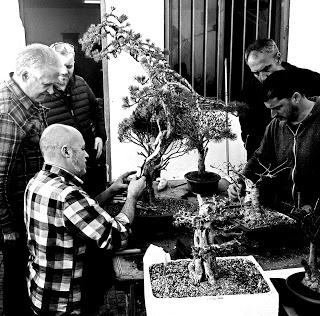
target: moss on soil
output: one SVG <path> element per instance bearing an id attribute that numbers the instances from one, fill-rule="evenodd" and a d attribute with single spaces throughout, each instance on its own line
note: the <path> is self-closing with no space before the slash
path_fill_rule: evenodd
<path id="1" fill-rule="evenodd" d="M 162 298 L 175 298 L 188 297 L 211 296 L 266 293 L 270 291 L 270 288 L 257 268 L 251 261 L 239 258 L 233 259 L 217 258 L 218 268 L 218 278 L 215 285 L 210 285 L 207 281 L 199 283 L 201 285 L 194 285 L 189 277 L 188 266 L 191 260 L 180 260 L 172 261 L 166 264 L 155 264 L 149 267 L 152 292 L 155 297 Z"/>

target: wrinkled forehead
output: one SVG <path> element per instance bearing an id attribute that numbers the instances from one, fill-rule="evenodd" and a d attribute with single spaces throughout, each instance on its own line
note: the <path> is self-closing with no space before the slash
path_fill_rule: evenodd
<path id="1" fill-rule="evenodd" d="M 60 73 L 61 67 L 45 66 L 46 67 L 38 68 L 30 68 L 29 71 L 39 80 L 43 82 L 50 83 L 51 81 L 55 82 Z"/>
<path id="2" fill-rule="evenodd" d="M 59 53 L 56 54 L 58 55 L 60 60 L 63 65 L 73 65 L 75 61 L 74 59 L 74 55 L 70 53 L 65 55 L 63 55 Z"/>
<path id="3" fill-rule="evenodd" d="M 270 65 L 276 62 L 276 61 L 273 54 L 272 53 L 268 53 L 258 52 L 254 51 L 249 54 L 247 63 L 251 71 L 254 72 L 260 71 L 262 69 L 266 66 Z"/>

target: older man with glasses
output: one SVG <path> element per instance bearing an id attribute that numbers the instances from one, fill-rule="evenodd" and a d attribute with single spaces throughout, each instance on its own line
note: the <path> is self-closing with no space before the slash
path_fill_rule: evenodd
<path id="1" fill-rule="evenodd" d="M 55 52 L 47 46 L 40 44 L 31 44 L 23 49 L 16 57 L 15 72 L 10 74 L 8 79 L 0 83 L 0 223 L 4 241 L 3 249 L 4 275 L 4 296 L 3 300 L 5 316 L 29 315 L 28 306 L 28 296 L 26 282 L 27 253 L 26 234 L 23 212 L 24 206 L 23 202 L 24 190 L 29 180 L 42 168 L 43 160 L 40 150 L 39 141 L 42 132 L 46 126 L 45 113 L 46 109 L 38 102 L 47 95 L 53 93 L 53 85 L 57 81 L 62 65 Z"/>

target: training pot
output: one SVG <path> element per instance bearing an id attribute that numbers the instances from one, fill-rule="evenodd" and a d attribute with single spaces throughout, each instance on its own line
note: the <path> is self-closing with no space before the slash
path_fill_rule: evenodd
<path id="1" fill-rule="evenodd" d="M 218 183 L 221 178 L 220 175 L 217 174 L 213 172 L 207 172 L 207 171 L 202 174 L 201 174 L 197 171 L 193 171 L 186 173 L 184 176 L 187 181 L 189 190 L 194 193 L 196 194 L 200 194 L 206 196 L 211 195 L 218 192 Z"/>

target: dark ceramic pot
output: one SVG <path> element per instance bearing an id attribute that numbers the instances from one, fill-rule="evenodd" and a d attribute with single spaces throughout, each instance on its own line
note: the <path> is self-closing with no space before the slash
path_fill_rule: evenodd
<path id="1" fill-rule="evenodd" d="M 286 280 L 286 284 L 289 290 L 294 296 L 296 299 L 298 304 L 304 306 L 308 308 L 316 309 L 319 314 L 320 312 L 320 293 L 318 293 L 310 289 L 301 283 L 304 277 L 305 272 L 298 272 L 289 276 Z M 312 313 L 311 313 L 307 315 L 316 315 Z"/>
<path id="2" fill-rule="evenodd" d="M 220 175 L 217 174 L 213 172 L 205 172 L 201 174 L 200 175 L 198 171 L 193 171 L 186 173 L 184 176 L 187 181 L 189 190 L 194 193 L 199 194 L 204 196 L 208 196 L 218 192 L 218 183 L 221 178 Z"/>

